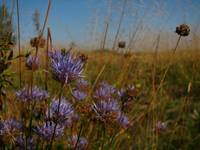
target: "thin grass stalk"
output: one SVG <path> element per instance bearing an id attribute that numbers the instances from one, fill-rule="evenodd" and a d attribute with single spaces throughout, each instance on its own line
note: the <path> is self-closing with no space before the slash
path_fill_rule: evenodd
<path id="1" fill-rule="evenodd" d="M 154 53 L 153 61 L 152 72 L 152 96 L 153 100 L 152 98 L 152 102 L 154 108 L 156 103 L 157 103 L 156 99 L 157 101 L 156 88 L 156 70 L 158 58 L 158 51 L 160 40 L 160 34 L 159 34 L 156 40 L 156 45 Z M 159 113 L 155 110 L 157 109 L 153 110 L 153 125 L 154 127 L 157 122 L 157 115 Z M 158 141 L 158 134 L 156 133 L 154 134 L 153 132 L 153 146 L 155 141 L 156 144 Z"/>
<path id="2" fill-rule="evenodd" d="M 157 63 L 158 59 L 158 51 L 160 40 L 160 36 L 159 34 L 156 40 L 156 45 L 153 57 L 152 72 L 152 87 L 154 94 L 156 90 L 156 84 L 155 82 L 156 78 L 155 80 L 156 76 L 156 69 L 157 65 L 158 61 Z"/>
<path id="3" fill-rule="evenodd" d="M 132 34 L 127 47 L 129 53 L 131 49 L 132 46 L 133 48 L 133 43 L 138 31 L 141 26 L 141 24 L 138 24 L 135 30 Z"/>
<path id="4" fill-rule="evenodd" d="M 48 28 L 47 39 L 46 55 L 46 59 L 45 70 L 45 90 L 48 90 L 48 70 L 49 56 L 48 58 L 49 49 L 52 50 L 52 41 L 50 28 Z"/>
<path id="5" fill-rule="evenodd" d="M 18 52 L 19 56 L 20 56 L 21 56 L 21 48 L 20 35 L 20 21 L 19 6 L 19 0 L 15 1 L 17 2 L 17 27 L 18 41 Z M 19 81 L 20 89 L 22 85 L 21 81 L 22 83 L 22 75 L 21 70 L 22 72 L 21 67 L 21 58 L 22 57 L 19 57 Z"/>
<path id="6" fill-rule="evenodd" d="M 127 4 L 127 0 L 124 0 L 122 9 L 120 18 L 117 30 L 114 41 L 113 45 L 112 50 L 114 50 L 118 39 L 119 34 L 121 27 L 122 22 L 124 17 L 126 5 Z"/>
<path id="7" fill-rule="evenodd" d="M 0 93 L 0 108 L 1 112 L 3 109 L 3 104 L 2 95 Z M 1 90 L 0 89 L 0 91 L 1 91 Z"/>
<path id="8" fill-rule="evenodd" d="M 32 128 L 33 114 L 36 104 L 36 101 L 34 101 L 34 103 L 31 108 L 30 118 L 29 122 L 28 133 L 26 137 L 25 146 L 27 150 L 27 148 L 28 144 L 27 146 L 28 138 L 31 137 L 32 132 Z"/>
<path id="9" fill-rule="evenodd" d="M 175 48 L 173 50 L 171 55 L 169 59 L 169 62 L 165 71 L 160 82 L 158 89 L 158 92 L 160 90 L 162 86 L 168 72 L 170 67 L 175 53 L 177 49 L 179 42 L 180 44 L 181 36 L 179 36 L 178 40 L 177 40 Z"/>
<path id="10" fill-rule="evenodd" d="M 111 16 L 111 12 L 112 0 L 109 0 L 108 3 L 108 15 L 105 21 L 105 31 L 103 37 L 103 39 L 101 45 L 101 49 L 104 50 L 106 42 L 108 32 L 110 21 Z"/>
<path id="11" fill-rule="evenodd" d="M 78 134 L 77 141 L 75 145 L 75 148 L 74 149 L 76 150 L 79 142 L 80 138 L 83 128 L 83 124 L 81 123 L 80 129 Z"/>
<path id="12" fill-rule="evenodd" d="M 41 31 L 39 37 L 40 39 L 42 37 L 45 29 L 46 24 L 47 24 L 49 12 L 50 10 L 52 1 L 50 0 L 48 2 L 48 6 L 46 12 L 44 23 Z"/>
<path id="13" fill-rule="evenodd" d="M 15 5 L 15 1 L 13 0 L 12 0 L 11 7 L 11 15 L 10 16 L 12 20 L 13 17 Z"/>
<path id="14" fill-rule="evenodd" d="M 61 84 L 61 89 L 59 93 L 59 101 L 57 110 L 56 114 L 58 115 L 59 111 L 60 111 L 60 107 L 62 96 L 63 90 L 65 86 L 65 84 Z M 49 150 L 51 150 L 53 145 L 54 137 L 55 139 L 56 128 L 58 124 L 58 122 L 56 119 L 55 124 L 52 137 L 50 141 Z"/>

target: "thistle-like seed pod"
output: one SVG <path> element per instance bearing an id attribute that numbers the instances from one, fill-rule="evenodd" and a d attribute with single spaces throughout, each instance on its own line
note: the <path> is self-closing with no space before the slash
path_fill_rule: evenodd
<path id="1" fill-rule="evenodd" d="M 125 41 L 122 41 L 118 42 L 118 47 L 121 48 L 125 48 L 126 46 L 126 42 Z"/>
<path id="2" fill-rule="evenodd" d="M 79 57 L 83 62 L 87 62 L 88 58 L 89 57 L 83 54 L 82 53 Z"/>
<path id="3" fill-rule="evenodd" d="M 30 44 L 33 48 L 34 47 L 44 48 L 45 44 L 45 40 L 46 41 L 43 37 L 35 37 L 30 40 Z"/>
<path id="4" fill-rule="evenodd" d="M 176 31 L 175 31 L 178 35 L 183 36 L 188 36 L 190 32 L 190 30 L 189 26 L 185 24 L 181 24 L 180 26 L 176 27 Z"/>

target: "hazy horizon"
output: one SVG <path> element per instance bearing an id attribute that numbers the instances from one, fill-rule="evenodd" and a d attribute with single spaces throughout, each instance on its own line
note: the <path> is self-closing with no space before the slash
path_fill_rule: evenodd
<path id="1" fill-rule="evenodd" d="M 132 34 L 136 31 L 133 47 L 136 49 L 151 49 L 155 40 L 160 34 L 162 44 L 165 48 L 167 44 L 169 48 L 173 46 L 174 40 L 178 37 L 174 32 L 176 26 L 182 23 L 188 24 L 191 28 L 191 33 L 198 32 L 198 28 L 200 21 L 200 16 L 199 11 L 200 5 L 200 1 L 196 0 L 168 0 L 164 1 L 160 0 L 153 0 L 149 1 L 141 0 L 127 0 L 125 8 L 125 14 L 123 18 L 118 40 L 122 40 L 128 42 Z M 84 49 L 99 48 L 105 27 L 105 21 L 110 13 L 110 19 L 108 31 L 108 37 L 106 41 L 106 48 L 110 48 L 112 45 L 119 21 L 121 11 L 123 4 L 123 0 L 116 1 L 114 0 L 81 0 L 67 1 L 63 0 L 57 1 L 53 0 L 47 24 L 51 29 L 54 44 L 64 46 L 72 42 L 76 43 L 80 47 Z M 34 11 L 37 10 L 40 14 L 40 23 L 43 24 L 44 18 L 48 3 L 48 0 L 36 0 L 32 1 L 28 0 L 19 0 L 21 32 L 21 40 L 23 44 L 28 43 L 30 39 L 36 35 L 33 22 L 32 20 Z M 188 36 L 183 43 L 183 47 L 188 41 L 192 41 L 192 33 L 189 38 Z M 10 9 L 12 5 L 12 0 L 5 0 L 6 6 L 7 4 Z M 14 23 L 16 29 L 16 8 L 14 11 Z"/>

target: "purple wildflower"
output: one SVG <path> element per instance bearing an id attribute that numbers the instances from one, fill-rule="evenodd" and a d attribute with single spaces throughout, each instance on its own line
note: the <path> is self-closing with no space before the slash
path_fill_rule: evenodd
<path id="1" fill-rule="evenodd" d="M 117 121 L 117 120 L 120 116 L 121 113 L 120 108 L 117 102 L 118 101 L 113 100 L 109 100 L 107 101 L 101 101 L 96 104 L 93 104 L 93 109 L 97 115 L 97 118 L 104 122 L 108 122 L 106 121 L 110 122 Z"/>
<path id="2" fill-rule="evenodd" d="M 69 143 L 72 149 L 76 149 L 75 148 L 79 150 L 85 150 L 86 149 L 88 144 L 87 140 L 83 137 L 79 137 L 79 139 L 77 135 L 73 135 L 70 139 L 69 137 Z"/>
<path id="3" fill-rule="evenodd" d="M 121 110 L 124 111 L 125 111 L 125 107 L 126 109 L 129 105 L 130 107 L 130 103 L 136 96 L 137 92 L 135 86 L 131 85 L 129 85 L 126 89 L 122 89 L 117 91 L 118 97 L 121 102 L 122 107 Z"/>
<path id="4" fill-rule="evenodd" d="M 130 124 L 128 117 L 123 114 L 122 113 L 118 119 L 118 122 L 120 126 L 124 128 L 128 128 Z"/>
<path id="5" fill-rule="evenodd" d="M 8 119 L 4 121 L 1 121 L 0 124 L 0 135 L 4 135 L 11 134 L 15 132 L 20 130 L 21 128 L 22 130 L 22 124 L 18 121 L 14 119 Z"/>
<path id="6" fill-rule="evenodd" d="M 121 100 L 122 99 L 126 98 L 131 99 L 133 97 L 135 97 L 137 92 L 136 93 L 136 89 L 134 85 L 130 85 L 125 89 L 118 90 L 118 92 L 117 93 Z"/>
<path id="7" fill-rule="evenodd" d="M 95 92 L 94 97 L 94 98 L 104 100 L 108 100 L 106 99 L 112 98 L 112 96 L 116 93 L 116 89 L 107 83 L 105 82 L 101 82 Z"/>
<path id="8" fill-rule="evenodd" d="M 57 125 L 53 122 L 47 121 L 49 122 L 44 123 L 42 126 L 38 126 L 35 130 L 36 133 L 41 137 L 46 140 L 50 140 L 52 137 L 54 133 L 54 127 L 55 129 L 55 138 L 61 137 L 64 133 L 64 127 L 58 124 Z M 55 127 L 56 125 L 56 129 Z"/>
<path id="9" fill-rule="evenodd" d="M 31 55 L 27 58 L 26 65 L 29 69 L 37 70 L 40 66 L 39 59 L 37 56 L 31 56 Z"/>
<path id="10" fill-rule="evenodd" d="M 19 136 L 15 139 L 15 143 L 18 148 L 23 150 L 28 149 L 26 150 L 31 150 L 35 149 L 35 143 L 32 137 L 28 137 L 26 141 L 26 138 L 24 135 L 21 135 Z M 26 148 L 26 143 L 27 141 L 27 146 Z"/>
<path id="11" fill-rule="evenodd" d="M 81 101 L 85 99 L 87 95 L 86 93 L 76 89 L 75 88 L 72 92 L 72 94 L 75 98 L 76 99 L 79 101 Z"/>
<path id="12" fill-rule="evenodd" d="M 78 79 L 76 82 L 75 88 L 73 89 L 72 94 L 75 99 L 79 101 L 80 101 L 84 100 L 87 96 L 89 83 L 85 80 L 81 78 L 82 79 Z"/>
<path id="13" fill-rule="evenodd" d="M 60 50 L 56 50 L 58 51 L 51 52 L 49 56 L 50 56 L 51 64 L 51 69 L 54 79 L 62 83 L 63 84 L 67 84 L 74 80 L 78 79 L 84 76 L 82 74 L 85 63 L 83 60 L 78 57 L 74 55 L 69 51 L 63 54 Z"/>
<path id="14" fill-rule="evenodd" d="M 155 128 L 153 130 L 156 132 L 162 132 L 166 130 L 167 128 L 167 123 L 165 122 L 158 121 L 156 124 Z"/>
<path id="15" fill-rule="evenodd" d="M 31 88 L 28 88 L 26 87 L 22 89 L 17 91 L 16 94 L 17 99 L 23 102 L 35 101 L 39 101 L 44 100 L 47 98 L 48 98 L 49 95 L 48 95 L 47 91 L 39 89 L 39 88 L 35 86 L 35 87 L 32 88 L 32 90 L 31 92 Z"/>
<path id="16" fill-rule="evenodd" d="M 125 89 L 121 89 L 117 91 L 117 93 L 119 97 L 120 98 L 124 97 L 126 92 L 126 90 Z"/>
<path id="17" fill-rule="evenodd" d="M 86 90 L 89 85 L 89 83 L 85 80 L 82 78 L 80 80 L 79 78 L 76 82 L 76 89 L 83 90 L 83 91 Z"/>
<path id="18" fill-rule="evenodd" d="M 56 122 L 62 124 L 66 126 L 71 126 L 73 122 L 73 121 L 77 119 L 77 115 L 76 115 L 72 106 L 72 105 L 63 98 L 61 98 L 60 105 L 59 104 L 59 100 L 56 100 L 54 99 L 51 104 L 49 110 L 47 110 L 47 115 L 49 112 L 49 117 L 55 121 Z M 58 110 L 58 106 L 59 108 L 59 113 Z"/>

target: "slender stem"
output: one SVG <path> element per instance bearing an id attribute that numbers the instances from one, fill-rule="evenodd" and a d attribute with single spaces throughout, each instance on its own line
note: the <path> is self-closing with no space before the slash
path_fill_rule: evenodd
<path id="1" fill-rule="evenodd" d="M 29 124 L 29 134 L 27 135 L 31 136 L 31 130 L 32 126 L 33 114 L 36 104 L 36 103 L 35 101 L 32 107 L 31 114 L 31 116 Z"/>
<path id="2" fill-rule="evenodd" d="M 114 41 L 112 49 L 113 51 L 115 49 L 116 43 L 118 39 L 119 34 L 121 27 L 121 26 L 125 12 L 125 11 L 127 0 L 124 0 L 122 9 L 120 18 L 117 30 Z"/>
<path id="3" fill-rule="evenodd" d="M 52 40 L 51 35 L 50 28 L 48 28 L 47 39 L 46 55 L 46 62 L 45 66 L 46 64 L 45 69 L 46 69 L 45 72 L 45 90 L 48 90 L 48 65 L 49 61 L 48 57 L 49 49 L 49 47 L 51 51 L 52 49 Z"/>
<path id="4" fill-rule="evenodd" d="M 49 150 L 51 150 L 53 145 L 54 137 L 55 139 L 56 128 L 58 124 L 58 120 L 55 120 L 55 124 L 52 137 L 50 143 Z M 59 95 L 59 101 L 57 111 L 56 113 L 58 117 L 58 114 L 60 110 L 60 106 L 62 97 L 61 98 L 63 90 L 65 85 L 62 85 L 61 83 L 61 89 Z M 56 117 L 57 119 L 59 118 L 57 117 Z"/>
<path id="5" fill-rule="evenodd" d="M 167 67 L 163 75 L 159 85 L 158 90 L 160 90 L 160 88 L 161 88 L 164 81 L 168 72 L 171 65 L 172 60 L 175 53 L 177 49 L 179 42 L 180 44 L 181 36 L 179 36 L 179 37 L 176 44 L 175 48 L 173 50 L 171 57 L 169 58 L 169 62 Z"/>
<path id="6" fill-rule="evenodd" d="M 106 42 L 108 31 L 110 22 L 111 14 L 111 10 L 112 0 L 109 0 L 108 3 L 108 15 L 105 21 L 105 29 L 103 37 L 103 41 L 101 43 L 101 47 L 99 47 L 103 50 L 104 50 Z"/>
<path id="7" fill-rule="evenodd" d="M 45 19 L 41 32 L 39 36 L 41 38 L 44 32 L 45 27 L 47 22 L 49 13 L 51 6 L 51 0 L 49 0 L 48 3 L 48 7 L 46 11 Z"/>
<path id="8" fill-rule="evenodd" d="M 82 122 L 80 128 L 78 135 L 77 141 L 74 148 L 76 150 L 77 147 L 79 142 L 82 131 L 83 127 Z"/>
<path id="9" fill-rule="evenodd" d="M 1 92 L 0 94 L 0 111 L 4 110 L 3 109 L 3 104 L 2 97 Z M 1 89 L 0 89 L 0 92 L 3 90 Z"/>
<path id="10" fill-rule="evenodd" d="M 21 49 L 20 34 L 20 22 L 19 7 L 19 0 L 17 0 L 17 22 L 18 36 L 18 50 L 19 56 L 22 56 L 21 55 Z M 20 89 L 22 85 L 21 84 L 22 77 L 20 76 L 22 76 L 21 73 L 21 57 L 20 57 L 19 58 L 19 75 L 20 87 Z"/>
<path id="11" fill-rule="evenodd" d="M 28 138 L 31 137 L 32 131 L 32 126 L 33 116 L 33 112 L 36 105 L 36 101 L 34 101 L 34 103 L 31 109 L 31 114 L 29 122 L 29 126 L 28 135 L 26 137 L 25 146 L 27 150 L 28 143 L 26 142 L 28 142 Z"/>

